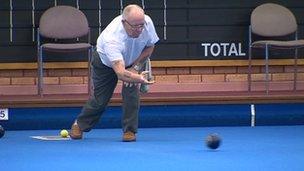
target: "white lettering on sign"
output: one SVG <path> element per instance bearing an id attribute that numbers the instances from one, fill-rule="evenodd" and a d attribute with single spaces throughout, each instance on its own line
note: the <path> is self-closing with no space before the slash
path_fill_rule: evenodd
<path id="1" fill-rule="evenodd" d="M 6 108 L 2 109 L 0 109 L 0 120 L 8 120 L 8 109 Z"/>
<path id="2" fill-rule="evenodd" d="M 210 54 L 215 57 L 222 55 L 223 56 L 244 56 L 247 54 L 243 52 L 242 51 L 242 44 L 240 43 L 201 43 L 202 48 L 203 46 L 204 52 L 204 56 L 209 56 L 209 54 Z"/>
<path id="3" fill-rule="evenodd" d="M 215 43 L 211 45 L 210 49 L 212 56 L 218 56 L 220 54 L 221 50 L 220 45 L 216 43 Z M 217 48 L 214 48 L 215 47 Z"/>

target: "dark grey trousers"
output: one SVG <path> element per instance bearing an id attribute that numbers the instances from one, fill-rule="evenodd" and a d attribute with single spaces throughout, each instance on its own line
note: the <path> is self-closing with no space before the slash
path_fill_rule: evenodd
<path id="1" fill-rule="evenodd" d="M 92 57 L 91 65 L 92 69 L 91 76 L 92 74 L 93 92 L 89 99 L 83 107 L 81 112 L 77 118 L 77 122 L 82 131 L 86 132 L 91 130 L 98 122 L 110 100 L 112 96 L 118 81 L 117 75 L 112 68 L 108 67 L 102 63 L 97 52 L 94 50 Z M 139 94 L 139 87 L 134 85 L 130 87 L 122 86 L 122 98 L 123 102 L 122 109 L 123 109 L 122 124 L 123 132 L 130 131 L 136 133 L 138 126 L 138 114 L 140 105 Z"/>

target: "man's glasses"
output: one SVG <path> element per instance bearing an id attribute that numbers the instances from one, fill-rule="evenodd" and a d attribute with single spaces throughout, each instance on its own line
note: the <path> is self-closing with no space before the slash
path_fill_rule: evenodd
<path id="1" fill-rule="evenodd" d="M 134 25 L 130 24 L 127 20 L 123 20 L 123 22 L 126 22 L 131 28 L 133 30 L 143 29 L 145 27 L 146 23 L 142 24 Z"/>

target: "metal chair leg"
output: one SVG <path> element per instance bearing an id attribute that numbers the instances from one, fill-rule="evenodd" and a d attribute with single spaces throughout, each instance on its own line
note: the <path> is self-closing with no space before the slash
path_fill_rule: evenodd
<path id="1" fill-rule="evenodd" d="M 251 47 L 249 47 L 249 52 L 248 50 L 249 56 L 249 60 L 248 69 L 248 73 L 247 77 L 248 81 L 247 80 L 248 84 L 248 92 L 252 91 L 251 90 L 252 82 L 251 73 L 252 75 L 252 56 Z"/>
<path id="2" fill-rule="evenodd" d="M 248 81 L 247 79 L 248 85 L 248 92 L 252 91 L 251 90 L 252 82 L 251 73 L 252 75 L 252 46 L 251 44 L 252 40 L 251 29 L 251 25 L 249 26 L 248 35 L 249 33 L 248 38 L 249 36 L 248 45 L 248 51 L 249 55 L 248 59 L 249 57 L 248 61 L 249 59 L 248 69 L 248 73 L 247 77 Z"/>
<path id="3" fill-rule="evenodd" d="M 295 52 L 294 67 L 294 76 L 293 87 L 293 91 L 296 92 L 297 88 L 297 80 L 298 66 L 298 50 L 296 47 Z"/>
<path id="4" fill-rule="evenodd" d="M 269 56 L 268 56 L 269 54 L 268 49 L 269 51 L 269 46 L 270 45 L 266 44 L 265 51 L 265 66 L 266 80 L 266 93 L 268 96 L 269 92 Z"/>
<path id="5" fill-rule="evenodd" d="M 37 70 L 38 68 L 38 85 L 37 85 L 38 93 L 42 98 L 43 96 L 43 60 L 42 62 L 43 56 L 43 51 L 42 53 L 43 49 L 41 48 L 39 48 L 38 63 Z"/>

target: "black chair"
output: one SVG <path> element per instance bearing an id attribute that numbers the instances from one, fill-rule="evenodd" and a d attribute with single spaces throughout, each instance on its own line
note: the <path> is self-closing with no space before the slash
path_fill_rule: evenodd
<path id="1" fill-rule="evenodd" d="M 49 9 L 44 12 L 40 19 L 39 26 L 37 33 L 37 38 L 38 58 L 37 62 L 38 66 L 38 94 L 43 97 L 43 90 L 44 86 L 43 81 L 43 61 L 44 51 L 47 51 L 59 53 L 66 53 L 83 51 L 87 51 L 88 57 L 88 63 L 89 73 L 88 78 L 89 82 L 88 87 L 88 93 L 90 93 L 90 65 L 92 49 L 92 45 L 90 43 L 90 30 L 86 16 L 79 10 L 73 7 L 69 6 L 56 6 Z M 56 42 L 40 44 L 41 37 L 56 40 Z M 63 40 L 76 39 L 77 41 L 76 43 L 57 43 L 60 39 Z M 84 37 L 87 36 L 87 43 L 82 43 L 77 40 L 82 37 Z"/>
<path id="2" fill-rule="evenodd" d="M 251 78 L 252 68 L 252 48 L 259 48 L 265 50 L 265 66 L 266 88 L 266 93 L 269 94 L 269 49 L 295 49 L 294 68 L 294 86 L 293 88 L 295 92 L 297 88 L 297 72 L 298 48 L 304 48 L 304 40 L 298 40 L 297 30 L 298 28 L 295 16 L 293 14 L 289 9 L 280 5 L 272 3 L 267 3 L 259 6 L 254 9 L 251 15 L 251 24 L 249 27 L 249 57 L 248 80 L 248 91 L 251 91 L 251 86 L 252 82 Z M 266 38 L 263 40 L 252 41 L 252 35 L 257 35 Z M 281 37 L 290 35 L 291 37 L 294 33 L 294 40 L 279 40 Z"/>

